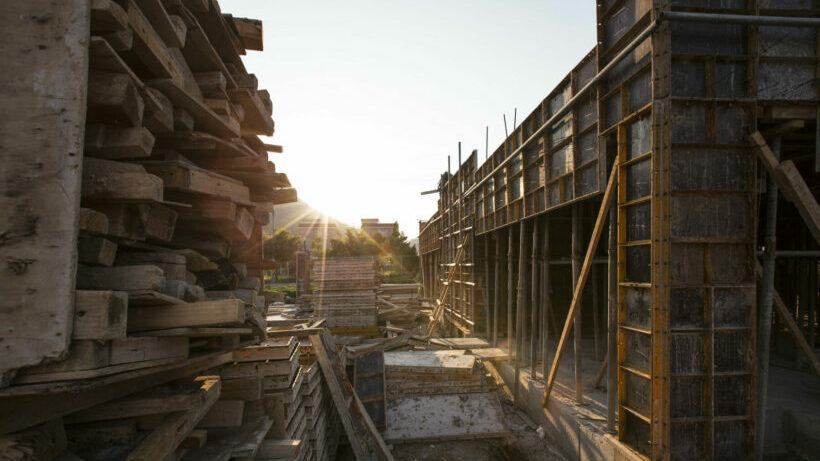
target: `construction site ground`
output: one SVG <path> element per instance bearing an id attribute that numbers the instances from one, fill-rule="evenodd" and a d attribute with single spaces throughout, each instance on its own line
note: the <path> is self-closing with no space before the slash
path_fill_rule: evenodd
<path id="1" fill-rule="evenodd" d="M 397 461 L 411 461 L 440 460 L 445 461 L 468 460 L 477 461 L 504 460 L 561 461 L 567 459 L 558 452 L 552 442 L 547 437 L 542 438 L 538 435 L 537 426 L 508 400 L 503 395 L 499 395 L 504 411 L 505 421 L 510 431 L 510 436 L 505 439 L 479 439 L 426 443 L 410 443 L 393 446 L 393 455 Z"/>

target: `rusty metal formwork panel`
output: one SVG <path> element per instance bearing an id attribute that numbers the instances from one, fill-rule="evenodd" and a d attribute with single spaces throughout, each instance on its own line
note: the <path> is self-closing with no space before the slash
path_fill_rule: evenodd
<path id="1" fill-rule="evenodd" d="M 593 49 L 507 138 L 475 173 L 475 187 L 467 193 L 475 202 L 476 234 L 482 234 L 599 193 L 603 190 L 604 172 L 601 166 L 597 133 L 598 109 L 594 90 L 575 101 L 568 112 L 562 116 L 554 117 L 597 73 L 595 48 Z"/>
<path id="2" fill-rule="evenodd" d="M 446 284 L 452 284 L 443 302 L 444 306 L 443 323 L 466 335 L 472 334 L 482 307 L 476 295 L 474 252 L 474 221 L 475 209 L 473 196 L 466 193 L 474 184 L 478 153 L 474 152 L 461 164 L 453 174 L 444 175 L 439 184 L 438 210 L 427 224 L 421 230 L 419 239 L 422 266 L 425 272 L 425 296 L 436 298 Z M 464 254 L 457 265 L 455 260 L 462 243 L 464 246 Z M 456 269 L 452 281 L 448 278 L 453 269 Z"/>
<path id="3" fill-rule="evenodd" d="M 756 353 L 754 254 L 757 211 L 754 155 L 745 137 L 763 120 L 814 119 L 817 104 L 818 38 L 814 28 L 660 21 L 655 32 L 613 71 L 599 89 L 601 149 L 620 156 L 618 203 L 619 319 L 619 439 L 650 459 L 749 459 L 754 457 Z M 666 11 L 760 15 L 818 16 L 816 1 L 611 0 L 599 4 L 599 67 L 604 67 L 615 54 Z"/>

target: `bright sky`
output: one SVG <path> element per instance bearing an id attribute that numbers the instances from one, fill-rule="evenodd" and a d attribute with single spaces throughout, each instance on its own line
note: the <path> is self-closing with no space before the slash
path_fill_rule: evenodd
<path id="1" fill-rule="evenodd" d="M 245 59 L 246 67 L 257 76 L 261 87 L 271 92 L 276 133 L 268 142 L 284 145 L 285 154 L 270 154 L 279 171 L 287 173 L 300 198 L 319 211 L 358 227 L 360 217 L 370 217 L 388 221 L 398 220 L 402 230 L 411 238 L 418 235 L 418 219 L 427 219 L 435 212 L 437 195 L 420 196 L 419 192 L 435 188 L 440 174 L 447 169 L 447 155 L 452 155 L 455 170 L 458 141 L 462 141 L 462 158 L 478 148 L 480 161 L 484 159 L 485 128 L 488 124 L 490 153 L 504 140 L 503 113 L 512 128 L 513 111 L 517 106 L 519 123 L 595 45 L 595 2 L 591 0 L 376 0 L 320 1 L 222 0 L 222 12 L 263 20 L 264 52 L 249 51 Z"/>

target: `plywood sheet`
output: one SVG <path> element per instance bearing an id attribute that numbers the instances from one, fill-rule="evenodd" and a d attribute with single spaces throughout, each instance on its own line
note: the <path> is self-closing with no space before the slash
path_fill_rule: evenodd
<path id="1" fill-rule="evenodd" d="M 433 344 L 448 347 L 455 349 L 489 348 L 491 345 L 487 340 L 480 338 L 469 337 L 465 338 L 436 338 L 429 340 Z"/>
<path id="2" fill-rule="evenodd" d="M 446 440 L 504 436 L 508 431 L 505 425 L 503 411 L 495 393 L 477 393 L 475 394 L 458 394 L 400 397 L 388 402 L 387 417 L 387 428 L 384 434 L 385 440 L 392 442 L 434 440 Z"/>
<path id="3" fill-rule="evenodd" d="M 471 374 L 475 364 L 475 356 L 469 355 L 465 355 L 463 351 L 428 351 L 397 351 L 397 352 L 385 352 L 385 366 L 386 370 L 394 372 L 443 373 L 452 374 Z"/>

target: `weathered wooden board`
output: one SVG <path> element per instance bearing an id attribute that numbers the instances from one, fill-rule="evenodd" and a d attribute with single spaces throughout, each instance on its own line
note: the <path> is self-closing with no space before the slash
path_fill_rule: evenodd
<path id="1" fill-rule="evenodd" d="M 23 2 L 5 2 L 0 17 L 0 55 L 5 57 L 0 75 L 0 99 L 6 109 L 16 108 L 25 110 L 5 110 L 0 119 L 0 213 L 3 217 L 0 227 L 0 256 L 5 268 L 0 275 L 0 324 L 5 326 L 1 334 L 0 370 L 14 369 L 58 358 L 66 351 L 72 334 L 75 271 L 76 267 L 80 184 L 88 72 L 89 1 L 73 0 L 55 3 L 43 0 Z"/>
<path id="2" fill-rule="evenodd" d="M 456 394 L 404 397 L 399 397 L 392 401 L 387 410 L 387 428 L 384 434 L 385 441 L 400 442 L 436 440 L 469 439 L 484 437 L 503 437 L 509 432 L 504 422 L 503 410 L 495 393 L 482 393 L 480 394 Z"/>
<path id="3" fill-rule="evenodd" d="M 465 338 L 432 338 L 429 343 L 433 344 L 448 347 L 455 349 L 464 349 L 487 348 L 491 347 L 491 344 L 486 340 L 482 338 L 469 337 Z"/>
<path id="4" fill-rule="evenodd" d="M 470 353 L 476 356 L 477 358 L 487 360 L 501 360 L 501 361 L 510 359 L 510 355 L 508 351 L 498 348 L 481 348 L 477 349 L 471 349 Z"/>
<path id="5" fill-rule="evenodd" d="M 464 355 L 462 350 L 460 354 L 451 354 L 450 351 L 399 351 L 385 353 L 385 368 L 388 373 L 393 372 L 409 372 L 450 374 L 467 375 L 471 374 L 475 364 L 475 357 L 470 355 Z"/>

